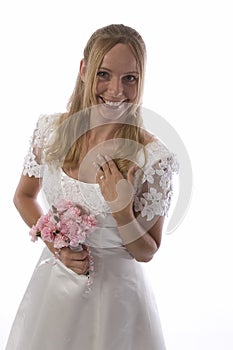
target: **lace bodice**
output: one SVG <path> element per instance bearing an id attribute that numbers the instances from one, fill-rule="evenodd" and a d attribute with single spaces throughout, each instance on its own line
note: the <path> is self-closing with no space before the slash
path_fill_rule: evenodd
<path id="1" fill-rule="evenodd" d="M 45 200 L 48 206 L 55 203 L 61 198 L 68 199 L 77 202 L 85 208 L 89 209 L 92 213 L 106 218 L 110 214 L 110 210 L 102 195 L 98 184 L 85 183 L 72 178 L 65 174 L 60 167 L 48 165 L 44 160 L 43 148 L 48 140 L 50 135 L 54 130 L 54 121 L 58 118 L 60 114 L 54 114 L 52 115 L 41 115 L 38 120 L 37 124 L 30 142 L 30 146 L 24 161 L 23 172 L 24 175 L 34 176 L 42 179 L 42 189 Z M 147 221 L 151 220 L 157 215 L 163 216 L 167 214 L 169 208 L 172 195 L 172 178 L 174 173 L 178 171 L 178 165 L 175 157 L 160 140 L 157 139 L 145 146 L 146 162 L 144 165 L 145 156 L 143 150 L 139 151 L 137 162 L 141 167 L 136 171 L 134 183 L 135 192 L 134 207 L 135 212 L 141 212 L 142 217 L 145 217 Z"/>

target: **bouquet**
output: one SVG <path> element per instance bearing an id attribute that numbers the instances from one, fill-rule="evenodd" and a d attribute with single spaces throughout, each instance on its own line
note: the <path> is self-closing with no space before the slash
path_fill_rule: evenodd
<path id="1" fill-rule="evenodd" d="M 39 236 L 43 241 L 52 242 L 54 247 L 55 248 L 60 249 L 64 247 L 69 247 L 74 250 L 82 250 L 82 245 L 85 241 L 87 236 L 91 233 L 96 226 L 97 222 L 95 216 L 86 211 L 80 206 L 70 201 L 60 200 L 56 205 L 52 205 L 50 210 L 39 218 L 36 224 L 31 227 L 29 233 L 33 242 L 37 241 Z M 89 249 L 88 249 L 90 264 L 90 270 L 93 270 L 93 260 Z"/>

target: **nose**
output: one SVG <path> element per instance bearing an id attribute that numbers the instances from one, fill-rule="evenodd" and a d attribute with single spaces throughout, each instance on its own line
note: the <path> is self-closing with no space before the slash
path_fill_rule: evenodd
<path id="1" fill-rule="evenodd" d="M 112 77 L 110 81 L 109 82 L 108 88 L 108 92 L 111 97 L 121 97 L 119 96 L 123 95 L 123 86 L 120 78 L 116 77 Z"/>

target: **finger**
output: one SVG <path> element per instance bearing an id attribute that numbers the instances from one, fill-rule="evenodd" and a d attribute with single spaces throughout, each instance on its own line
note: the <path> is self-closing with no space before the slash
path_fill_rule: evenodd
<path id="1" fill-rule="evenodd" d="M 72 260 L 81 261 L 88 260 L 88 252 L 86 251 L 82 251 L 80 252 L 76 252 Z"/>
<path id="2" fill-rule="evenodd" d="M 72 260 L 68 266 L 72 269 L 78 271 L 80 273 L 82 273 L 88 270 L 89 268 L 89 261 L 88 259 L 83 261 L 77 260 Z"/>
<path id="3" fill-rule="evenodd" d="M 110 170 L 108 162 L 105 157 L 99 154 L 97 156 L 98 161 L 99 161 L 101 166 L 103 170 L 105 175 L 107 176 L 111 173 Z"/>
<path id="4" fill-rule="evenodd" d="M 132 185 L 134 184 L 134 180 L 135 172 L 136 172 L 138 168 L 137 165 L 133 165 L 133 166 L 129 168 L 127 175 L 127 179 L 130 184 Z"/>
<path id="5" fill-rule="evenodd" d="M 89 272 L 89 268 L 87 267 L 88 268 L 84 267 L 86 268 L 80 268 L 82 267 L 78 268 L 74 267 L 70 269 L 72 270 L 79 275 L 85 275 Z"/>
<path id="6" fill-rule="evenodd" d="M 89 261 L 85 261 L 84 264 L 83 262 L 79 269 L 80 273 L 85 275 L 89 270 Z"/>
<path id="7" fill-rule="evenodd" d="M 106 160 L 111 173 L 115 172 L 116 171 L 120 172 L 119 171 L 119 170 L 115 162 L 110 156 L 106 155 L 105 154 L 105 158 Z"/>
<path id="8" fill-rule="evenodd" d="M 101 168 L 103 167 L 104 163 L 106 163 L 106 161 L 104 157 L 102 156 L 104 155 L 99 154 L 98 153 L 96 158 L 98 166 Z"/>
<path id="9" fill-rule="evenodd" d="M 96 176 L 96 179 L 97 183 L 101 184 L 101 182 L 105 179 L 105 175 L 103 171 L 99 171 Z"/>
<path id="10" fill-rule="evenodd" d="M 93 162 L 93 165 L 96 171 L 96 176 L 100 175 L 100 172 L 104 172 L 103 171 L 102 167 L 98 164 L 99 163 Z"/>
<path id="11" fill-rule="evenodd" d="M 67 258 L 68 258 L 73 261 L 83 261 L 88 258 L 88 251 L 86 249 L 81 251 L 74 251 L 70 249 L 69 248 L 69 253 L 67 253 Z"/>
<path id="12" fill-rule="evenodd" d="M 62 248 L 60 252 L 59 258 L 64 265 L 72 270 L 76 273 L 81 275 L 85 275 L 89 270 L 90 269 L 90 265 L 89 254 L 87 246 L 83 245 L 83 251 L 77 252 L 70 250 L 72 249 L 66 248 Z"/>
<path id="13" fill-rule="evenodd" d="M 104 176 L 104 172 L 103 171 L 100 167 L 96 162 L 93 162 L 93 164 L 96 170 L 96 182 L 99 183 L 103 180 Z"/>

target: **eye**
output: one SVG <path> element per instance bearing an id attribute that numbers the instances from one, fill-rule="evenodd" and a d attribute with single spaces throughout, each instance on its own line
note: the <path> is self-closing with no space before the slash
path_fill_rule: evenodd
<path id="1" fill-rule="evenodd" d="M 109 78 L 109 73 L 105 71 L 100 71 L 97 73 L 97 77 L 98 75 L 101 79 L 105 80 Z"/>
<path id="2" fill-rule="evenodd" d="M 137 79 L 137 77 L 133 75 L 128 75 L 124 77 L 124 80 L 127 82 L 135 82 Z"/>

